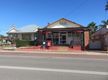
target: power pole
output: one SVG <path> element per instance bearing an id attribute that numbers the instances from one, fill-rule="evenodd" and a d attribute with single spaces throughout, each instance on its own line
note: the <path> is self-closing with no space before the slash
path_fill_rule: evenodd
<path id="1" fill-rule="evenodd" d="M 106 22 L 108 20 L 107 17 L 108 5 L 108 1 L 106 1 L 105 10 L 105 16 L 106 14 L 105 18 Z M 108 25 L 106 25 L 106 28 L 108 28 Z"/>
<path id="2" fill-rule="evenodd" d="M 105 7 L 105 11 L 108 11 L 108 2 L 107 0 Z"/>

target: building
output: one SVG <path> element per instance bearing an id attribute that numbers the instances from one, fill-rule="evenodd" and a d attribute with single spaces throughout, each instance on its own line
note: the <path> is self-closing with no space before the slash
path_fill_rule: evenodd
<path id="1" fill-rule="evenodd" d="M 108 26 L 105 27 L 100 29 L 92 35 L 92 40 L 90 44 L 90 48 L 94 49 L 107 50 L 108 50 Z"/>
<path id="2" fill-rule="evenodd" d="M 50 40 L 52 43 L 52 45 L 70 45 L 71 41 L 72 43 L 72 45 L 75 46 L 79 46 L 83 49 L 87 48 L 89 43 L 89 29 L 85 27 L 84 27 L 81 25 L 71 21 L 64 18 L 61 19 L 56 21 L 52 23 L 48 23 L 48 25 L 42 29 L 39 29 L 38 34 L 39 35 L 38 40 L 41 44 L 42 41 Z"/>
<path id="3" fill-rule="evenodd" d="M 21 28 L 19 28 L 17 29 L 14 25 L 12 29 L 7 32 L 9 38 L 12 38 L 22 40 L 32 40 L 32 41 L 36 39 L 37 38 L 37 34 L 39 26 L 35 25 L 28 25 Z"/>
<path id="4" fill-rule="evenodd" d="M 71 44 L 73 47 L 78 46 L 82 49 L 84 49 L 88 48 L 89 42 L 89 30 L 88 28 L 81 25 L 77 23 L 71 21 L 64 18 L 63 18 L 61 19 L 60 19 L 52 23 L 48 23 L 48 25 L 42 28 L 39 28 L 39 26 L 32 25 L 24 27 L 20 29 L 12 28 L 8 33 L 9 36 L 12 37 L 17 38 L 21 40 L 32 40 L 37 39 L 36 42 L 37 40 L 39 44 L 41 44 L 45 41 L 50 41 L 54 47 L 56 44 L 56 46 L 60 45 L 61 46 L 69 46 Z"/>

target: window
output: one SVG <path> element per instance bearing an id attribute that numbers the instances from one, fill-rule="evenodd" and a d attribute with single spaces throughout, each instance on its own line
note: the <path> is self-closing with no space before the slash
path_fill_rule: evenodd
<path id="1" fill-rule="evenodd" d="M 56 38 L 60 37 L 59 36 L 59 33 L 53 33 L 53 37 Z"/>
<path id="2" fill-rule="evenodd" d="M 78 33 L 76 33 L 76 37 L 80 37 L 80 34 Z"/>
<path id="3" fill-rule="evenodd" d="M 72 32 L 68 32 L 68 37 L 72 37 Z"/>
<path id="4" fill-rule="evenodd" d="M 25 40 L 31 40 L 31 34 L 22 34 L 22 39 Z"/>
<path id="5" fill-rule="evenodd" d="M 80 33 L 76 32 L 72 35 L 75 37 L 80 37 Z"/>
<path id="6" fill-rule="evenodd" d="M 47 38 L 51 38 L 51 33 L 48 33 L 47 36 Z"/>
<path id="7" fill-rule="evenodd" d="M 9 34 L 9 37 L 13 38 L 17 38 L 18 36 L 18 34 L 14 34 L 16 33 L 13 34 Z"/>
<path id="8" fill-rule="evenodd" d="M 75 37 L 75 32 L 72 32 L 72 37 Z"/>

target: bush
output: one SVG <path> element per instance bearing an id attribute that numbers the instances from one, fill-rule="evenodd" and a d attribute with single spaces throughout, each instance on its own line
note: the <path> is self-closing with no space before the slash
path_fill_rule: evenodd
<path id="1" fill-rule="evenodd" d="M 21 40 L 17 40 L 15 41 L 16 43 L 16 47 L 20 47 L 29 46 L 33 46 L 37 45 L 37 41 L 33 41 Z"/>
<path id="2" fill-rule="evenodd" d="M 38 43 L 35 39 L 34 41 L 29 41 L 29 45 L 31 46 L 35 46 L 39 44 Z"/>
<path id="3" fill-rule="evenodd" d="M 19 40 L 14 41 L 16 42 L 16 47 L 28 46 L 29 45 L 29 41 Z"/>

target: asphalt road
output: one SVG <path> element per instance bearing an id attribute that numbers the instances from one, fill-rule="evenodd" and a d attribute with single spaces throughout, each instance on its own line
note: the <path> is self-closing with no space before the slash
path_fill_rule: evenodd
<path id="1" fill-rule="evenodd" d="M 71 57 L 39 57 L 34 56 L 10 55 L 0 55 L 0 80 L 108 80 L 108 59 L 104 58 L 101 59 L 97 58 L 89 58 Z"/>

